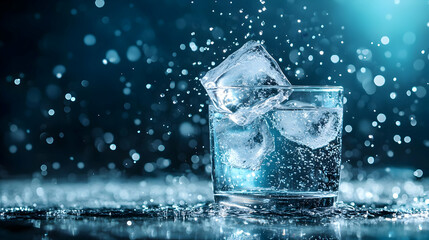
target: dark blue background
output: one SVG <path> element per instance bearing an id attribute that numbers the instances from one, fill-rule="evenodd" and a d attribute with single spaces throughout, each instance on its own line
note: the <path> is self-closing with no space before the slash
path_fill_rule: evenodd
<path id="1" fill-rule="evenodd" d="M 344 86 L 346 100 L 343 126 L 351 125 L 352 132 L 343 132 L 343 160 L 346 168 L 365 169 L 376 167 L 404 167 L 429 171 L 427 154 L 429 153 L 428 72 L 429 7 L 427 1 L 339 1 L 232 1 L 192 1 L 172 0 L 150 1 L 118 1 L 106 0 L 104 7 L 98 8 L 93 1 L 9 1 L 0 3 L 0 127 L 1 131 L 0 160 L 0 178 L 18 175 L 41 174 L 48 177 L 96 175 L 107 172 L 129 175 L 154 175 L 166 172 L 183 172 L 208 175 L 210 171 L 207 114 L 208 99 L 198 80 L 212 64 L 216 65 L 249 39 L 262 40 L 268 50 L 278 62 L 293 84 L 324 84 Z M 107 51 L 113 49 L 119 54 L 120 62 L 103 64 Z M 135 46 L 141 54 L 137 61 L 130 61 L 126 54 L 130 46 Z M 84 38 L 87 34 L 95 35 L 96 43 L 91 46 L 85 45 Z M 384 86 L 376 86 L 373 81 L 376 75 L 384 76 Z M 56 77 L 55 67 L 59 65 L 65 66 L 65 73 Z M 377 117 L 382 112 L 386 117 L 386 122 L 378 122 Z M 383 36 L 390 38 L 387 45 L 380 43 Z M 337 64 L 330 60 L 332 55 L 340 56 Z M 136 162 L 132 159 L 134 151 L 141 156 Z M 75 101 L 66 100 L 67 93 L 75 97 Z M 48 113 L 50 108 L 56 112 L 52 117 Z M 116 145 L 116 150 L 109 149 L 112 143 Z"/>

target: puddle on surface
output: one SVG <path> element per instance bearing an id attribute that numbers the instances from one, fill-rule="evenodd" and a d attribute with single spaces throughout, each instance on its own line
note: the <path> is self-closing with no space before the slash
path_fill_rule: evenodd
<path id="1" fill-rule="evenodd" d="M 90 239 L 110 239 L 114 238 L 133 239 L 145 238 L 162 239 L 187 239 L 191 238 L 202 239 L 259 239 L 280 238 L 303 239 L 313 238 L 320 239 L 389 238 L 398 239 L 405 238 L 424 239 L 429 233 L 429 210 L 425 186 L 429 186 L 425 180 L 413 181 L 370 180 L 342 182 L 346 188 L 342 190 L 341 200 L 335 208 L 303 210 L 292 210 L 283 212 L 261 211 L 252 213 L 217 205 L 212 202 L 211 183 L 205 180 L 191 181 L 167 181 L 163 179 L 129 180 L 91 180 L 85 183 L 48 182 L 31 179 L 1 181 L 0 195 L 1 199 L 0 214 L 0 235 L 9 238 L 30 238 L 34 236 L 49 239 L 76 237 Z M 359 201 L 352 202 L 351 198 Z"/>

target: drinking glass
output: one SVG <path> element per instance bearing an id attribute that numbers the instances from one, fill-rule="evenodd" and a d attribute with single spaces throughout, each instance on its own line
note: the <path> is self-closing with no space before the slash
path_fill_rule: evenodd
<path id="1" fill-rule="evenodd" d="M 210 144 L 212 167 L 212 176 L 215 201 L 224 205 L 248 208 L 280 209 L 297 208 L 326 207 L 335 205 L 338 194 L 340 175 L 343 114 L 343 88 L 336 86 L 260 86 L 256 87 L 226 87 L 209 89 L 210 94 L 252 97 L 281 92 L 289 95 L 288 99 L 282 102 L 269 111 L 263 111 L 249 123 L 241 125 L 232 120 L 231 112 L 211 104 L 209 110 Z"/>

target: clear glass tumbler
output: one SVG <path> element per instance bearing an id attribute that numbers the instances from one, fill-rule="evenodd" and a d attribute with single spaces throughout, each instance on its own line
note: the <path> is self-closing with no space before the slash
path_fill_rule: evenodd
<path id="1" fill-rule="evenodd" d="M 335 86 L 295 86 L 291 87 L 269 86 L 260 87 L 231 87 L 210 89 L 208 94 L 242 96 L 263 96 L 267 92 L 288 92 L 289 98 L 273 109 L 264 112 L 249 123 L 238 125 L 227 111 L 213 105 L 209 106 L 212 175 L 215 201 L 228 206 L 270 209 L 282 209 L 332 206 L 336 201 L 338 194 L 340 175 L 343 113 L 343 88 Z"/>

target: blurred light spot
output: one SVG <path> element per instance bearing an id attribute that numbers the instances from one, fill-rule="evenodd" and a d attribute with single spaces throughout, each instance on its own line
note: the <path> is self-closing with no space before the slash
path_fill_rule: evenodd
<path id="1" fill-rule="evenodd" d="M 48 112 L 49 115 L 52 116 L 55 114 L 55 110 L 54 109 L 50 109 Z"/>
<path id="2" fill-rule="evenodd" d="M 416 40 L 416 36 L 415 33 L 411 32 L 408 32 L 404 34 L 403 37 L 403 42 L 408 45 L 410 45 L 414 44 L 415 40 Z"/>
<path id="3" fill-rule="evenodd" d="M 383 36 L 381 39 L 381 43 L 384 45 L 385 45 L 389 44 L 390 40 L 387 36 Z"/>
<path id="4" fill-rule="evenodd" d="M 136 161 L 140 160 L 140 154 L 139 154 L 135 152 L 135 154 L 134 152 L 131 156 L 132 160 Z"/>
<path id="5" fill-rule="evenodd" d="M 127 53 L 126 54 L 129 61 L 134 62 L 139 60 L 141 56 L 141 52 L 139 48 L 136 46 L 133 45 L 131 46 L 127 49 Z"/>
<path id="6" fill-rule="evenodd" d="M 330 59 L 334 64 L 339 62 L 339 56 L 337 55 L 332 55 Z"/>
<path id="7" fill-rule="evenodd" d="M 126 95 L 130 95 L 131 91 L 131 89 L 127 87 L 123 89 L 123 94 Z"/>
<path id="8" fill-rule="evenodd" d="M 198 48 L 196 44 L 194 43 L 196 42 L 191 42 L 190 41 L 189 46 L 192 52 L 193 50 L 194 52 L 198 50 Z"/>
<path id="9" fill-rule="evenodd" d="M 83 40 L 85 45 L 90 46 L 92 46 L 96 44 L 96 38 L 95 36 L 91 34 L 86 34 L 88 35 L 85 35 Z"/>
<path id="10" fill-rule="evenodd" d="M 224 36 L 224 32 L 221 28 L 217 27 L 215 27 L 212 31 L 212 35 L 214 39 L 220 39 Z"/>
<path id="11" fill-rule="evenodd" d="M 46 137 L 46 141 L 48 144 L 52 144 L 54 142 L 54 138 L 52 137 L 48 137 L 47 139 Z"/>
<path id="12" fill-rule="evenodd" d="M 60 169 L 60 163 L 59 162 L 55 162 L 52 164 L 52 168 L 56 170 Z"/>
<path id="13" fill-rule="evenodd" d="M 300 52 L 296 49 L 294 49 L 290 51 L 289 55 L 289 59 L 292 63 L 297 64 L 299 60 L 299 58 Z"/>
<path id="14" fill-rule="evenodd" d="M 352 132 L 352 128 L 353 129 L 351 125 L 346 125 L 345 127 L 345 131 L 348 133 Z"/>
<path id="15" fill-rule="evenodd" d="M 96 7 L 101 8 L 105 5 L 105 1 L 103 0 L 95 0 L 95 3 Z"/>
<path id="16" fill-rule="evenodd" d="M 17 152 L 18 149 L 16 145 L 12 145 L 10 146 L 9 147 L 9 152 L 13 154 Z"/>
<path id="17" fill-rule="evenodd" d="M 85 166 L 86 165 L 82 162 L 78 162 L 77 165 L 77 166 L 79 169 L 83 169 Z"/>
<path id="18" fill-rule="evenodd" d="M 163 145 L 159 145 L 158 147 L 158 151 L 163 152 L 165 150 L 165 146 Z"/>
<path id="19" fill-rule="evenodd" d="M 43 166 L 42 164 L 40 168 L 41 170 L 42 171 L 47 171 L 47 165 L 43 164 Z"/>
<path id="20" fill-rule="evenodd" d="M 108 132 L 104 133 L 103 137 L 105 142 L 108 144 L 112 143 L 114 140 L 114 135 L 112 133 Z"/>
<path id="21" fill-rule="evenodd" d="M 299 79 L 303 78 L 305 74 L 305 72 L 303 68 L 297 68 L 295 71 L 295 76 Z"/>
<path id="22" fill-rule="evenodd" d="M 116 150 L 116 145 L 114 144 L 110 144 L 110 146 L 109 146 L 112 151 Z"/>
<path id="23" fill-rule="evenodd" d="M 393 140 L 398 143 L 402 142 L 401 141 L 401 139 L 400 135 L 394 135 Z"/>
<path id="24" fill-rule="evenodd" d="M 358 59 L 362 61 L 370 61 L 372 58 L 372 51 L 368 49 L 364 48 L 360 48 L 356 50 L 356 51 L 358 55 Z"/>
<path id="25" fill-rule="evenodd" d="M 120 58 L 116 50 L 112 49 L 111 49 L 106 52 L 106 59 L 110 62 L 114 64 L 116 64 L 120 62 Z"/>
<path id="26" fill-rule="evenodd" d="M 82 125 L 82 126 L 86 127 L 90 125 L 90 121 L 86 114 L 82 113 L 79 116 L 79 120 Z"/>
<path id="27" fill-rule="evenodd" d="M 17 79 L 14 80 L 14 84 L 16 85 L 20 85 L 21 81 L 18 77 Z"/>
<path id="28" fill-rule="evenodd" d="M 395 97 L 397 96 L 395 92 L 391 92 L 390 94 L 390 98 L 393 99 L 397 98 Z"/>
<path id="29" fill-rule="evenodd" d="M 48 98 L 53 99 L 53 100 L 59 98 L 61 95 L 61 88 L 58 86 L 54 84 L 50 84 L 46 87 L 45 91 Z"/>
<path id="30" fill-rule="evenodd" d="M 32 144 L 29 143 L 25 145 L 25 149 L 28 151 L 31 151 L 32 149 Z"/>
<path id="31" fill-rule="evenodd" d="M 384 85 L 385 83 L 385 79 L 382 75 L 378 75 L 374 77 L 374 82 L 376 86 L 380 86 L 379 87 Z"/>
<path id="32" fill-rule="evenodd" d="M 416 88 L 416 92 L 415 93 L 418 98 L 424 98 L 426 96 L 427 92 L 428 91 L 424 88 L 426 87 L 420 86 L 419 86 Z"/>
<path id="33" fill-rule="evenodd" d="M 351 64 L 350 63 L 347 67 L 347 72 L 350 73 L 354 73 L 356 70 L 355 66 Z"/>
<path id="34" fill-rule="evenodd" d="M 410 143 L 411 141 L 411 137 L 407 136 L 404 137 L 404 142 L 406 143 Z"/>
<path id="35" fill-rule="evenodd" d="M 370 164 L 373 164 L 374 162 L 374 157 L 371 156 L 367 158 L 367 162 Z"/>
<path id="36" fill-rule="evenodd" d="M 422 59 L 418 59 L 414 61 L 413 66 L 416 71 L 420 71 L 424 69 L 425 65 L 425 63 Z"/>
<path id="37" fill-rule="evenodd" d="M 88 87 L 89 85 L 89 81 L 85 80 L 82 80 L 81 83 L 82 87 Z"/>
<path id="38" fill-rule="evenodd" d="M 146 172 L 150 172 L 149 173 L 154 171 L 155 169 L 155 167 L 153 163 L 147 163 L 144 165 L 144 169 Z"/>
<path id="39" fill-rule="evenodd" d="M 377 115 L 377 119 L 380 123 L 384 123 L 386 120 L 386 115 L 382 113 L 381 113 Z"/>
<path id="40" fill-rule="evenodd" d="M 423 171 L 420 169 L 418 169 L 414 171 L 413 175 L 416 177 L 421 178 L 423 175 Z"/>
<path id="41" fill-rule="evenodd" d="M 66 69 L 64 65 L 57 65 L 53 68 L 53 72 L 54 76 L 56 76 L 59 80 L 62 77 L 66 70 Z"/>
<path id="42" fill-rule="evenodd" d="M 392 53 L 390 51 L 386 51 L 384 54 L 386 58 L 391 58 L 392 57 Z"/>
<path id="43" fill-rule="evenodd" d="M 112 163 L 112 162 L 108 164 L 108 168 L 112 170 L 113 169 L 116 167 L 115 163 Z"/>
<path id="44" fill-rule="evenodd" d="M 195 130 L 191 123 L 187 122 L 184 122 L 180 125 L 179 130 L 181 134 L 182 135 L 186 137 L 188 137 L 194 134 L 195 132 Z"/>

